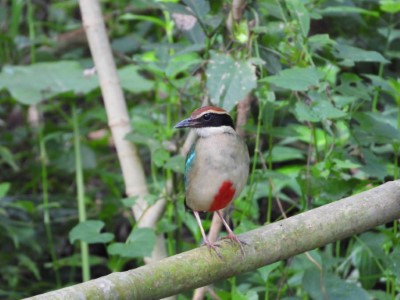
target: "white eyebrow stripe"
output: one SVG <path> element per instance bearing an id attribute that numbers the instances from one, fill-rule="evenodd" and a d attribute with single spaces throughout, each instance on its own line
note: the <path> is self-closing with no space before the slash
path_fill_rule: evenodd
<path id="1" fill-rule="evenodd" d="M 199 114 L 194 116 L 196 119 L 199 118 L 208 113 L 215 114 L 222 114 L 220 115 L 224 114 L 229 115 L 227 112 L 223 111 L 219 111 L 210 109 L 211 110 L 207 110 Z"/>

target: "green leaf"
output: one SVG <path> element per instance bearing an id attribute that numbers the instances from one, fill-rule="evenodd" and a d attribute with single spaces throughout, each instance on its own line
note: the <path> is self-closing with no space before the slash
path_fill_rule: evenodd
<path id="1" fill-rule="evenodd" d="M 71 92 L 75 94 L 85 94 L 98 87 L 98 81 L 97 76 L 91 76 L 85 77 L 83 74 L 83 69 L 78 62 L 66 61 L 57 62 L 39 63 L 28 66 L 11 66 L 5 67 L 0 75 L 0 89 L 4 88 L 9 90 L 11 94 L 16 100 L 25 104 L 35 104 L 45 99 L 51 98 L 62 93 Z M 122 87 L 127 90 L 133 93 L 139 93 L 149 91 L 153 89 L 153 82 L 142 77 L 138 72 L 138 67 L 132 65 L 123 68 L 118 71 Z"/>
<path id="2" fill-rule="evenodd" d="M 346 160 L 342 160 L 334 158 L 334 159 L 331 160 L 335 163 L 335 166 L 339 169 L 355 169 L 360 167 L 360 164 L 355 163 L 347 159 Z"/>
<path id="3" fill-rule="evenodd" d="M 183 174 L 184 172 L 185 161 L 185 157 L 181 155 L 175 155 L 168 160 L 164 166 L 165 169 L 169 169 L 174 171 L 175 172 Z"/>
<path id="4" fill-rule="evenodd" d="M 373 51 L 369 51 L 355 47 L 346 45 L 339 44 L 335 46 L 338 51 L 336 57 L 354 62 L 373 62 L 388 63 L 391 61 L 386 60 L 379 52 Z"/>
<path id="5" fill-rule="evenodd" d="M 300 0 L 290 0 L 286 2 L 290 11 L 292 15 L 296 16 L 297 20 L 298 20 L 303 37 L 307 37 L 310 27 L 310 16 L 308 10 Z"/>
<path id="6" fill-rule="evenodd" d="M 376 113 L 366 112 L 367 113 L 360 112 L 353 115 L 354 119 L 359 122 L 359 126 L 355 126 L 360 130 L 357 130 L 359 140 L 360 139 L 368 139 L 369 141 L 381 143 L 388 143 L 390 144 L 396 141 L 400 140 L 400 131 L 394 127 L 387 121 L 386 122 L 382 120 L 380 114 Z"/>
<path id="7" fill-rule="evenodd" d="M 191 11 L 193 11 L 197 17 L 201 19 L 201 21 L 203 21 L 202 19 L 207 15 L 210 10 L 210 5 L 209 1 L 203 0 L 184 0 L 183 2 L 188 6 L 190 7 Z"/>
<path id="8" fill-rule="evenodd" d="M 257 271 L 260 275 L 264 282 L 267 282 L 270 272 L 271 273 L 283 263 L 280 262 L 275 262 L 275 263 L 262 267 L 258 269 L 257 270 Z"/>
<path id="9" fill-rule="evenodd" d="M 339 76 L 340 85 L 335 89 L 340 93 L 346 98 L 351 98 L 356 97 L 356 99 L 371 100 L 371 90 L 363 81 L 360 77 L 355 74 L 351 73 L 344 73 Z M 347 103 L 352 102 L 351 100 Z"/>
<path id="10" fill-rule="evenodd" d="M 19 169 L 19 168 L 14 159 L 13 155 L 9 149 L 5 147 L 0 146 L 0 159 L 2 160 L 10 166 L 14 171 L 18 171 Z"/>
<path id="11" fill-rule="evenodd" d="M 321 49 L 326 46 L 331 45 L 335 45 L 337 44 L 335 40 L 330 39 L 329 34 L 318 34 L 311 36 L 307 39 L 307 43 L 309 44 L 311 49 L 313 49 L 313 51 Z"/>
<path id="12" fill-rule="evenodd" d="M 361 235 L 357 243 L 354 247 L 352 251 L 351 256 L 353 263 L 357 268 L 360 274 L 360 280 L 364 288 L 371 289 L 379 279 L 382 275 L 378 263 L 380 258 L 386 255 L 382 249 L 382 246 L 385 240 L 385 236 L 380 233 L 376 233 L 368 232 Z"/>
<path id="13" fill-rule="evenodd" d="M 307 293 L 308 292 L 313 299 L 325 299 L 346 300 L 350 299 L 355 300 L 361 300 L 370 299 L 368 293 L 363 289 L 359 287 L 355 284 L 343 280 L 334 274 L 328 273 L 321 277 L 320 271 L 314 268 L 306 271 L 304 275 L 302 285 Z"/>
<path id="14" fill-rule="evenodd" d="M 185 53 L 177 55 L 174 56 L 169 59 L 168 64 L 165 70 L 166 77 L 173 78 L 175 77 L 182 72 L 186 72 L 188 73 L 193 72 L 191 71 L 202 63 L 202 60 L 197 53 L 191 52 L 189 53 Z"/>
<path id="15" fill-rule="evenodd" d="M 91 148 L 85 145 L 82 145 L 80 151 L 81 155 L 82 165 L 85 170 L 88 170 L 96 168 L 97 164 L 96 157 L 96 152 Z M 74 158 L 75 160 L 75 155 Z"/>
<path id="16" fill-rule="evenodd" d="M 16 224 L 14 225 L 13 223 L 7 224 L 8 223 L 4 223 L 1 225 L 5 228 L 6 234 L 13 242 L 15 248 L 18 250 L 21 244 L 32 246 L 32 242 L 34 239 L 35 233 L 33 228 L 31 224 L 29 223 Z"/>
<path id="17" fill-rule="evenodd" d="M 163 28 L 167 27 L 166 26 L 165 22 L 163 22 L 160 18 L 156 17 L 142 15 L 138 15 L 131 13 L 124 13 L 126 14 L 122 14 L 119 18 L 119 20 L 128 21 L 137 21 L 137 20 L 141 21 L 150 22 Z"/>
<path id="18" fill-rule="evenodd" d="M 114 235 L 110 233 L 100 233 L 101 229 L 105 226 L 104 222 L 96 220 L 88 220 L 78 224 L 70 231 L 69 235 L 69 239 L 71 243 L 73 243 L 78 240 L 80 240 L 90 244 L 91 243 L 107 243 L 114 239 Z"/>
<path id="19" fill-rule="evenodd" d="M 150 228 L 136 228 L 131 234 L 128 239 L 127 243 L 114 243 L 108 246 L 107 250 L 110 255 L 118 255 L 122 257 L 131 258 L 144 257 L 150 255 L 153 249 L 156 242 L 156 236 L 154 230 Z"/>
<path id="20" fill-rule="evenodd" d="M 152 151 L 152 160 L 154 164 L 158 167 L 161 167 L 169 160 L 170 154 L 168 151 L 162 148 L 157 148 Z"/>
<path id="21" fill-rule="evenodd" d="M 332 177 L 325 178 L 321 175 L 324 175 L 324 172 L 329 171 L 323 162 L 321 165 L 317 165 L 312 168 L 311 191 L 315 195 L 317 199 L 315 200 L 316 204 L 321 205 L 334 201 L 338 200 L 345 196 L 349 194 L 354 187 L 354 180 L 350 180 L 346 181 L 345 180 Z M 305 184 L 307 182 L 302 182 Z"/>
<path id="22" fill-rule="evenodd" d="M 58 259 L 56 264 L 51 262 L 45 263 L 44 267 L 48 268 L 52 268 L 73 267 L 81 267 L 82 265 L 82 259 L 81 255 L 77 253 L 71 256 L 66 257 Z M 92 254 L 91 254 L 89 258 L 89 262 L 90 266 L 100 265 L 101 264 L 105 265 L 105 258 L 103 257 L 96 256 Z"/>
<path id="23" fill-rule="evenodd" d="M 0 183 L 0 198 L 2 198 L 7 195 L 8 192 L 10 188 L 11 184 L 8 182 L 2 182 L 4 183 Z"/>
<path id="24" fill-rule="evenodd" d="M 233 34 L 235 41 L 236 41 L 242 44 L 246 44 L 248 41 L 250 34 L 248 24 L 248 22 L 245 18 L 238 23 L 234 22 L 233 27 Z"/>
<path id="25" fill-rule="evenodd" d="M 300 150 L 295 148 L 284 146 L 278 146 L 280 145 L 273 147 L 272 152 L 272 162 L 279 162 L 295 160 L 304 158 L 304 152 Z M 269 150 L 264 156 L 267 160 L 269 155 Z"/>
<path id="26" fill-rule="evenodd" d="M 23 254 L 18 254 L 17 257 L 19 266 L 25 267 L 33 274 L 36 279 L 37 280 L 41 280 L 41 277 L 39 269 L 37 265 L 34 260 Z"/>
<path id="27" fill-rule="evenodd" d="M 221 107 L 228 111 L 229 111 L 241 100 L 256 87 L 256 80 L 255 69 L 248 60 L 234 60 L 229 54 L 223 54 L 212 51 L 211 53 L 211 57 L 207 66 L 206 74 L 207 76 L 207 83 L 206 83 L 209 95 L 212 103 Z"/>
<path id="28" fill-rule="evenodd" d="M 395 40 L 400 38 L 400 30 L 389 27 L 380 27 L 382 28 L 378 28 L 378 32 L 385 38 L 387 38 L 389 42 L 391 42 Z"/>
<path id="29" fill-rule="evenodd" d="M 388 256 L 388 265 L 390 269 L 397 278 L 400 278 L 400 247 L 398 244 Z"/>
<path id="30" fill-rule="evenodd" d="M 178 225 L 175 224 L 170 222 L 169 220 L 165 219 L 161 219 L 157 224 L 157 233 L 165 233 L 172 232 L 178 229 Z"/>
<path id="31" fill-rule="evenodd" d="M 4 67 L 0 77 L 0 89 L 8 89 L 14 99 L 24 104 L 33 105 L 45 99 L 48 99 L 62 93 L 71 92 L 75 94 L 85 94 L 99 86 L 97 76 L 84 77 L 82 68 L 78 62 L 68 61 L 61 61 L 59 62 L 50 62 L 33 64 L 29 66 L 10 66 Z"/>
<path id="32" fill-rule="evenodd" d="M 329 6 L 321 10 L 318 10 L 319 13 L 323 15 L 335 15 L 356 14 L 360 14 L 369 15 L 375 17 L 379 17 L 379 13 L 375 11 L 371 10 L 367 10 L 359 7 L 353 6 Z"/>
<path id="33" fill-rule="evenodd" d="M 367 149 L 362 149 L 362 157 L 364 158 L 365 164 L 365 165 L 360 168 L 360 169 L 371 177 L 373 178 L 377 178 L 383 181 L 385 177 L 389 175 L 388 172 L 386 165 L 387 162 L 380 156 L 377 156 L 372 152 Z M 362 139 L 361 141 L 368 140 L 365 142 L 369 143 L 368 139 L 364 137 L 359 134 L 356 133 L 359 132 L 364 132 L 364 130 L 360 131 L 355 131 L 355 135 Z"/>
<path id="34" fill-rule="evenodd" d="M 131 121 L 133 125 L 134 132 L 128 133 L 132 135 L 139 134 L 153 139 L 159 128 L 158 124 L 153 119 L 149 118 L 147 114 L 144 112 L 132 112 L 131 115 Z"/>
<path id="35" fill-rule="evenodd" d="M 154 89 L 154 82 L 145 78 L 139 74 L 139 67 L 133 65 L 129 65 L 118 70 L 118 74 L 120 79 L 120 81 L 122 88 L 132 93 L 136 94 L 150 91 Z"/>
<path id="36" fill-rule="evenodd" d="M 321 78 L 321 74 L 313 67 L 304 68 L 294 67 L 295 68 L 288 69 L 281 71 L 278 75 L 270 76 L 259 81 L 262 82 L 268 82 L 282 88 L 287 89 L 294 91 L 303 91 L 307 90 L 310 86 L 317 86 Z"/>
<path id="37" fill-rule="evenodd" d="M 379 0 L 380 7 L 382 11 L 394 14 L 395 13 L 400 12 L 400 2 L 397 0 Z"/>
<path id="38" fill-rule="evenodd" d="M 329 102 L 324 100 L 322 101 L 312 102 L 311 105 L 307 105 L 303 102 L 296 102 L 294 112 L 298 120 L 303 122 L 304 121 L 317 122 L 329 119 L 335 119 L 345 117 L 346 113 L 336 108 Z"/>
<path id="39" fill-rule="evenodd" d="M 121 201 L 124 207 L 130 208 L 134 205 L 135 205 L 138 200 L 139 200 L 139 196 L 132 196 L 134 197 L 130 197 L 122 199 L 121 200 Z"/>

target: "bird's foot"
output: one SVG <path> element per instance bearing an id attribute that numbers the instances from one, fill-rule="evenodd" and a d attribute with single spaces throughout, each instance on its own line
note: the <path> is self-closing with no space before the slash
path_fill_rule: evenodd
<path id="1" fill-rule="evenodd" d="M 243 245 L 247 245 L 247 243 L 244 243 L 246 242 L 240 240 L 234 233 L 230 233 L 226 236 L 221 238 L 222 239 L 229 239 L 234 242 L 238 244 L 240 247 L 242 255 L 245 255 L 244 249 Z"/>
<path id="2" fill-rule="evenodd" d="M 204 241 L 204 245 L 207 246 L 211 253 L 212 250 L 214 250 L 216 254 L 217 254 L 219 258 L 223 260 L 223 258 L 221 254 L 219 253 L 218 248 L 221 246 L 219 245 L 218 245 L 207 240 L 208 241 Z"/>

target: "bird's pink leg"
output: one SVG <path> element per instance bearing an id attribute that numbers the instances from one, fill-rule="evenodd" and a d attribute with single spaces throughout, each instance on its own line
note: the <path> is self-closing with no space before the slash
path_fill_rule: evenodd
<path id="1" fill-rule="evenodd" d="M 218 251 L 217 250 L 218 245 L 216 245 L 208 240 L 207 236 L 206 235 L 203 227 L 202 224 L 199 214 L 197 211 L 193 211 L 194 214 L 199 226 L 203 237 L 204 243 L 209 249 L 213 249 L 221 259 L 222 257 Z"/>
<path id="2" fill-rule="evenodd" d="M 221 212 L 220 211 L 216 211 L 218 215 L 221 219 L 228 233 L 228 236 L 225 238 L 228 238 L 233 241 L 238 243 L 240 247 L 241 251 L 243 255 L 245 254 L 243 246 L 244 242 L 240 241 L 237 237 L 233 232 L 228 224 L 225 220 Z"/>

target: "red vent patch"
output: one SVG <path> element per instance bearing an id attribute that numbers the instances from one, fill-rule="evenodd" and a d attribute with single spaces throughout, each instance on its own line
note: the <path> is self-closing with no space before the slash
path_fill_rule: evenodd
<path id="1" fill-rule="evenodd" d="M 209 211 L 216 211 L 226 207 L 232 200 L 235 193 L 235 189 L 233 187 L 233 183 L 230 181 L 224 181 L 220 188 L 211 205 L 209 209 Z"/>

